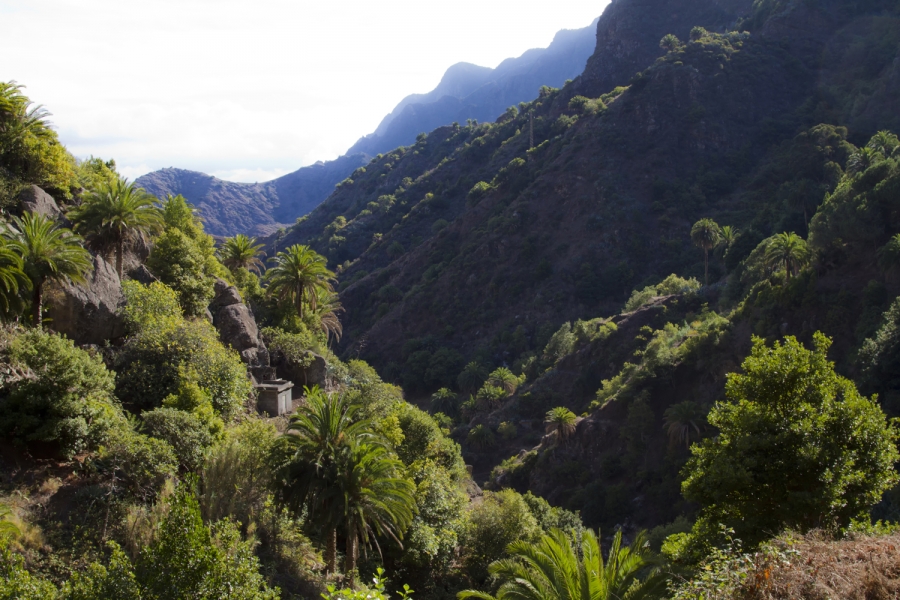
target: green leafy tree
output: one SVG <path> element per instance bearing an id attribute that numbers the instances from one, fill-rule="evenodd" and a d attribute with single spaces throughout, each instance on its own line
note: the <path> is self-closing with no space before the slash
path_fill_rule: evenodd
<path id="1" fill-rule="evenodd" d="M 325 295 L 333 292 L 332 284 L 335 275 L 326 268 L 326 259 L 307 246 L 301 245 L 293 245 L 283 252 L 279 252 L 272 260 L 276 264 L 266 272 L 269 292 L 282 300 L 291 302 L 302 320 L 304 313 L 304 305 L 308 305 L 311 310 L 315 311 L 320 300 Z"/>
<path id="2" fill-rule="evenodd" d="M 127 302 L 124 312 L 131 333 L 115 359 L 118 394 L 136 409 L 148 410 L 159 407 L 168 400 L 172 407 L 194 412 L 210 426 L 213 421 L 200 396 L 207 397 L 216 415 L 228 420 L 236 415 L 252 392 L 252 387 L 246 375 L 246 366 L 236 351 L 223 345 L 215 328 L 205 320 L 188 320 L 183 317 L 176 292 L 158 281 L 147 286 L 126 280 L 123 289 Z"/>
<path id="3" fill-rule="evenodd" d="M 122 178 L 116 178 L 113 182 L 102 182 L 97 190 L 88 194 L 81 205 L 69 212 L 68 216 L 75 224 L 75 229 L 85 234 L 86 243 L 94 250 L 101 253 L 106 253 L 113 249 L 116 259 L 116 269 L 120 279 L 123 277 L 123 261 L 126 245 L 135 242 L 161 230 L 163 226 L 162 213 L 156 205 L 157 199 L 142 189 Z"/>
<path id="4" fill-rule="evenodd" d="M 259 571 L 259 563 L 253 551 L 253 543 L 242 541 L 238 526 L 227 519 L 208 526 L 203 523 L 198 503 L 195 497 L 185 489 L 181 487 L 170 501 L 168 513 L 160 525 L 156 539 L 142 551 L 137 561 L 135 572 L 144 599 L 161 600 L 173 598 L 237 598 L 249 600 L 274 600 L 280 597 L 278 589 L 269 588 Z"/>
<path id="5" fill-rule="evenodd" d="M 894 273 L 900 266 L 900 234 L 895 234 L 878 252 L 878 264 L 885 273 Z"/>
<path id="6" fill-rule="evenodd" d="M 540 538 L 541 532 L 539 524 L 522 496 L 513 490 L 505 489 L 498 492 L 485 492 L 483 502 L 472 507 L 467 526 L 463 536 L 463 561 L 470 576 L 477 581 L 483 581 L 488 575 L 487 569 L 489 564 L 506 556 L 507 547 L 512 543 L 519 540 L 534 542 Z"/>
<path id="7" fill-rule="evenodd" d="M 573 412 L 564 407 L 556 407 L 547 412 L 544 420 L 548 433 L 556 432 L 557 438 L 561 441 L 566 439 L 575 432 L 577 417 Z"/>
<path id="8" fill-rule="evenodd" d="M 805 240 L 793 232 L 777 234 L 771 238 L 766 249 L 765 262 L 773 270 L 783 266 L 785 272 L 785 277 L 789 279 L 796 274 L 809 262 L 811 253 Z"/>
<path id="9" fill-rule="evenodd" d="M 252 238 L 243 234 L 239 234 L 225 240 L 220 248 L 219 253 L 222 263 L 228 268 L 233 271 L 242 268 L 259 273 L 263 266 L 263 264 L 259 257 L 262 253 L 263 244 L 256 244 L 256 238 Z"/>
<path id="10" fill-rule="evenodd" d="M 67 229 L 59 227 L 57 223 L 50 218 L 41 214 L 27 212 L 21 218 L 13 217 L 11 227 L 4 233 L 10 246 L 22 259 L 24 272 L 31 282 L 32 294 L 32 314 L 33 324 L 37 327 L 41 326 L 43 302 L 43 287 L 48 280 L 80 282 L 84 281 L 84 275 L 92 266 L 90 254 L 81 246 L 82 239 Z"/>
<path id="11" fill-rule="evenodd" d="M 708 259 L 709 251 L 715 248 L 721 243 L 722 237 L 721 229 L 717 223 L 711 219 L 705 218 L 698 221 L 692 226 L 691 233 L 691 239 L 695 246 L 700 247 L 704 252 L 704 284 L 708 286 Z M 692 39 L 694 33 L 692 30 Z"/>
<path id="12" fill-rule="evenodd" d="M 821 333 L 814 334 L 814 348 L 810 351 L 791 336 L 769 348 L 763 340 L 755 337 L 751 354 L 743 363 L 743 373 L 729 373 L 726 385 L 727 402 L 715 404 L 708 421 L 720 431 L 719 435 L 692 447 L 693 456 L 684 468 L 683 492 L 688 499 L 699 503 L 703 511 L 694 532 L 699 535 L 720 523 L 735 530 L 735 535 L 751 545 L 787 528 L 803 532 L 815 528 L 841 528 L 880 500 L 881 494 L 899 481 L 893 466 L 900 457 L 896 447 L 897 432 L 874 401 L 860 395 L 852 382 L 838 375 L 825 356 L 831 341 Z"/>
<path id="13" fill-rule="evenodd" d="M 195 209 L 181 196 L 168 195 L 161 207 L 165 228 L 164 233 L 156 240 L 146 264 L 160 280 L 177 292 L 182 309 L 187 316 L 202 316 L 214 294 L 215 278 L 228 276 L 228 272 L 216 258 L 213 238 L 203 231 L 202 221 L 195 213 Z"/>
<path id="14" fill-rule="evenodd" d="M 495 596 L 475 590 L 466 590 L 458 594 L 459 599 L 474 598 L 485 600 L 603 600 L 657 598 L 665 589 L 665 579 L 654 570 L 642 580 L 641 575 L 653 565 L 644 533 L 640 533 L 630 545 L 623 546 L 621 531 L 616 532 L 605 561 L 597 534 L 588 529 L 582 532 L 579 547 L 567 533 L 559 529 L 554 529 L 537 542 L 515 541 L 506 549 L 512 558 L 498 560 L 490 565 L 488 572 L 501 583 Z"/>

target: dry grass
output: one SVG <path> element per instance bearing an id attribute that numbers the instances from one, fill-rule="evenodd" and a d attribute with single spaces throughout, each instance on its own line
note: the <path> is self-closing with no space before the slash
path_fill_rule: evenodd
<path id="1" fill-rule="evenodd" d="M 779 561 L 764 563 L 750 576 L 742 591 L 737 597 L 746 600 L 794 599 L 813 600 L 884 600 L 900 598 L 900 532 L 885 536 L 864 536 L 836 541 L 817 534 L 810 534 L 794 542 L 792 549 L 798 552 L 790 561 Z"/>

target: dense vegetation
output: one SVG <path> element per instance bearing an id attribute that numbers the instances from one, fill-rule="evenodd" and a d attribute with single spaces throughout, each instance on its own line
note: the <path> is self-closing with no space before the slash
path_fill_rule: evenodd
<path id="1" fill-rule="evenodd" d="M 2 87 L 0 165 L 6 214 L 0 239 L 0 435 L 4 476 L 0 490 L 0 598 L 384 598 L 464 598 L 789 597 L 833 582 L 822 553 L 891 543 L 900 515 L 897 464 L 900 405 L 900 141 L 884 90 L 895 71 L 897 6 L 823 0 L 818 3 L 754 3 L 737 31 L 664 36 L 658 60 L 621 87 L 588 98 L 583 79 L 511 108 L 494 123 L 445 126 L 356 170 L 319 208 L 288 231 L 263 241 L 239 234 L 217 245 L 182 196 L 153 199 L 118 176 L 113 161 L 74 161 L 14 83 Z M 89 286 L 104 259 L 121 290 L 122 337 L 83 346 L 53 330 L 42 290 Z M 272 369 L 307 384 L 291 416 L 258 416 L 252 377 L 270 377 Z M 888 566 L 874 560 L 856 583 L 844 576 L 841 592 L 888 598 L 898 582 Z M 35 184 L 52 191 L 66 218 L 24 209 L 20 192 Z M 239 332 L 257 346 L 249 353 L 228 341 L 219 316 L 232 308 L 254 320 Z M 810 39 L 783 34 L 814 28 Z"/>

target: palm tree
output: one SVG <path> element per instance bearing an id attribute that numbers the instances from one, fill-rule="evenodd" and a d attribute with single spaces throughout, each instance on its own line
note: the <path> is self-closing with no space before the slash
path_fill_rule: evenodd
<path id="1" fill-rule="evenodd" d="M 228 238 L 224 241 L 219 251 L 219 254 L 223 264 L 228 268 L 232 270 L 243 268 L 259 273 L 263 265 L 262 261 L 258 258 L 262 252 L 263 244 L 256 244 L 256 238 L 252 238 L 243 234 L 239 234 L 233 237 Z"/>
<path id="2" fill-rule="evenodd" d="M 20 310 L 21 302 L 19 295 L 20 290 L 30 288 L 30 282 L 23 271 L 23 261 L 8 239 L 0 237 L 0 314 L 8 316 Z"/>
<path id="3" fill-rule="evenodd" d="M 18 84 L 14 81 L 0 83 L 0 153 L 6 152 L 23 139 L 29 133 L 37 137 L 52 137 L 52 130 L 48 127 L 46 119 L 51 115 L 43 106 L 33 104 L 21 91 L 24 86 Z"/>
<path id="4" fill-rule="evenodd" d="M 116 258 L 116 268 L 119 278 L 123 278 L 123 258 L 126 243 L 132 243 L 162 229 L 163 225 L 162 213 L 156 205 L 157 199 L 141 188 L 137 188 L 126 179 L 118 177 L 115 181 L 102 183 L 97 191 L 89 194 L 81 206 L 75 208 L 68 213 L 69 218 L 75 223 L 75 230 L 85 234 L 88 245 L 94 250 L 104 254 L 114 249 Z"/>
<path id="5" fill-rule="evenodd" d="M 722 235 L 719 225 L 711 219 L 705 218 L 696 222 L 691 229 L 691 238 L 693 243 L 704 250 L 705 268 L 705 274 L 704 283 L 708 286 L 708 257 L 709 251 L 716 247 L 721 241 Z"/>
<path id="6" fill-rule="evenodd" d="M 285 252 L 279 252 L 272 260 L 276 264 L 267 273 L 270 293 L 282 300 L 289 300 L 294 304 L 301 319 L 303 318 L 303 305 L 305 299 L 314 312 L 317 308 L 319 300 L 325 293 L 333 293 L 332 283 L 335 279 L 334 274 L 326 268 L 326 259 L 307 246 L 298 244 L 290 247 Z"/>
<path id="7" fill-rule="evenodd" d="M 639 578 L 639 573 L 652 565 L 644 532 L 639 533 L 631 544 L 623 547 L 621 531 L 616 532 L 605 562 L 597 535 L 588 528 L 581 535 L 580 548 L 576 549 L 570 536 L 555 527 L 537 543 L 520 540 L 512 543 L 506 548 L 512 558 L 497 560 L 489 566 L 489 573 L 502 582 L 495 596 L 474 590 L 465 590 L 458 594 L 458 599 L 475 598 L 482 600 L 609 600 L 655 598 L 664 590 L 665 580 L 655 569 L 644 579 Z"/>
<path id="8" fill-rule="evenodd" d="M 460 374 L 457 379 L 457 384 L 461 392 L 465 394 L 475 394 L 484 382 L 487 376 L 487 370 L 478 363 L 473 361 L 468 363 Z"/>
<path id="9" fill-rule="evenodd" d="M 689 449 L 692 438 L 699 439 L 706 417 L 705 413 L 698 403 L 691 401 L 686 401 L 669 407 L 664 414 L 664 426 L 672 445 L 683 443 Z"/>
<path id="10" fill-rule="evenodd" d="M 895 149 L 900 145 L 900 141 L 897 136 L 888 130 L 883 130 L 876 133 L 869 141 L 866 147 L 874 151 L 879 153 L 884 157 L 890 157 Z"/>
<path id="11" fill-rule="evenodd" d="M 493 447 L 496 443 L 495 437 L 492 431 L 488 427 L 483 424 L 478 424 L 467 433 L 467 442 L 477 449 L 487 449 Z"/>
<path id="12" fill-rule="evenodd" d="M 849 157 L 847 164 L 847 172 L 852 175 L 855 175 L 863 172 L 877 162 L 880 157 L 879 153 L 871 148 L 866 147 L 860 149 Z"/>
<path id="13" fill-rule="evenodd" d="M 415 485 L 401 476 L 404 465 L 382 445 L 363 443 L 355 446 L 346 455 L 349 460 L 340 468 L 339 485 L 344 502 L 343 513 L 346 535 L 345 574 L 352 577 L 356 569 L 360 542 L 366 548 L 374 542 L 377 548 L 376 535 L 390 538 L 402 546 L 400 539 L 413 518 L 415 503 Z"/>
<path id="14" fill-rule="evenodd" d="M 740 230 L 738 228 L 727 225 L 721 227 L 720 232 L 720 243 L 717 245 L 716 250 L 720 256 L 724 256 L 724 255 L 736 240 L 740 234 Z"/>
<path id="15" fill-rule="evenodd" d="M 458 407 L 457 395 L 447 388 L 441 388 L 431 396 L 431 410 L 435 413 L 440 412 L 451 417 L 456 414 Z"/>
<path id="16" fill-rule="evenodd" d="M 344 311 L 344 310 L 337 294 L 326 292 L 320 298 L 314 311 L 314 315 L 318 316 L 321 328 L 326 335 L 326 340 L 330 339 L 332 335 L 339 342 L 343 331 L 341 321 L 337 314 Z"/>
<path id="17" fill-rule="evenodd" d="M 18 526 L 12 521 L 10 519 L 13 515 L 12 511 L 9 506 L 3 503 L 0 503 L 0 538 L 7 537 L 16 537 L 20 532 Z"/>
<path id="18" fill-rule="evenodd" d="M 336 571 L 337 530 L 344 519 L 344 501 L 339 484 L 349 451 L 364 441 L 375 444 L 381 443 L 381 438 L 372 433 L 371 420 L 359 418 L 360 407 L 352 403 L 347 395 L 327 395 L 317 387 L 307 391 L 306 402 L 291 419 L 283 443 L 287 452 L 287 460 L 280 468 L 284 485 L 282 492 L 287 502 L 297 510 L 305 507 L 309 518 L 322 525 L 326 533 L 326 567 L 329 574 Z"/>
<path id="19" fill-rule="evenodd" d="M 785 270 L 787 279 L 798 273 L 800 269 L 809 262 L 810 254 L 806 241 L 793 232 L 774 235 L 767 247 L 765 255 L 765 261 L 769 268 L 776 269 L 783 266 Z"/>
<path id="20" fill-rule="evenodd" d="M 80 282 L 84 281 L 84 275 L 92 266 L 91 256 L 81 245 L 82 239 L 67 229 L 59 227 L 57 223 L 49 217 L 36 213 L 26 212 L 21 218 L 13 217 L 13 225 L 4 233 L 11 247 L 22 259 L 24 273 L 30 279 L 32 286 L 32 316 L 34 325 L 40 328 L 43 303 L 43 287 L 47 280 Z"/>
<path id="21" fill-rule="evenodd" d="M 680 41 L 675 35 L 670 33 L 665 35 L 660 41 L 659 46 L 668 52 L 671 52 L 678 49 L 681 45 Z"/>
<path id="22" fill-rule="evenodd" d="M 545 420 L 546 429 L 548 433 L 556 432 L 559 440 L 564 440 L 574 433 L 576 426 L 577 417 L 573 412 L 564 407 L 555 407 L 546 413 Z"/>
<path id="23" fill-rule="evenodd" d="M 519 384 L 519 379 L 508 369 L 504 367 L 500 367 L 491 373 L 487 379 L 487 384 L 504 389 L 508 395 L 514 394 Z"/>

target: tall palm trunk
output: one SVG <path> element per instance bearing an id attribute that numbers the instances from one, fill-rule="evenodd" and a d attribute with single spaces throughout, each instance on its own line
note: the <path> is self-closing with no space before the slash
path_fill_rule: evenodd
<path id="1" fill-rule="evenodd" d="M 337 531 L 335 527 L 330 527 L 327 533 L 325 560 L 326 562 L 326 573 L 330 574 L 336 572 L 336 557 L 337 535 Z"/>
<path id="2" fill-rule="evenodd" d="M 41 326 L 42 304 L 43 295 L 42 291 L 43 281 L 39 280 L 34 283 L 32 310 L 33 325 L 39 329 Z"/>
<path id="3" fill-rule="evenodd" d="M 358 557 L 358 537 L 355 529 L 352 525 L 348 525 L 347 539 L 346 541 L 345 574 L 349 579 L 349 584 L 352 589 L 355 589 L 355 574 Z"/>
<path id="4" fill-rule="evenodd" d="M 705 266 L 704 286 L 708 286 L 708 254 L 709 250 L 706 248 L 704 248 Z"/>

